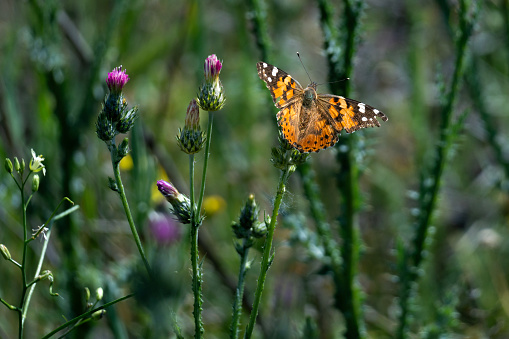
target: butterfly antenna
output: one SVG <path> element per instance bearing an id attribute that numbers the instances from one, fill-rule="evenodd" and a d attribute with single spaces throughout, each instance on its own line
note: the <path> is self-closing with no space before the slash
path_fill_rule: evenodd
<path id="1" fill-rule="evenodd" d="M 317 85 L 330 84 L 340 82 L 348 80 L 350 80 L 350 78 L 345 78 L 340 80 L 329 82 L 319 84 Z"/>
<path id="2" fill-rule="evenodd" d="M 306 69 L 301 59 L 300 54 L 301 53 L 297 52 L 297 55 L 306 73 L 307 74 L 310 81 L 311 82 L 313 82 L 310 77 L 309 74 Z"/>

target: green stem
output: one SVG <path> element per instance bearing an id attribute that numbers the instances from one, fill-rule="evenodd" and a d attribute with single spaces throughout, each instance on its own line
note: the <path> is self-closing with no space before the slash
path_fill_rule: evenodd
<path id="1" fill-rule="evenodd" d="M 201 294 L 202 296 L 202 281 L 201 268 L 198 261 L 199 260 L 198 251 L 198 231 L 199 227 L 192 224 L 191 227 L 191 254 L 192 270 L 193 274 L 192 279 L 192 287 L 194 295 L 194 304 L 193 311 L 195 326 L 195 338 L 202 338 L 204 331 L 202 323 L 202 313 L 201 315 L 202 307 L 201 308 L 202 301 Z"/>
<path id="2" fill-rule="evenodd" d="M 191 244 L 192 283 L 192 287 L 194 298 L 193 312 L 195 325 L 195 338 L 202 338 L 204 331 L 201 312 L 202 308 L 201 270 L 199 264 L 198 241 L 198 233 L 200 225 L 200 215 L 199 210 L 195 209 L 194 194 L 194 155 L 190 153 L 189 158 L 190 191 L 191 217 L 191 232 L 190 236 Z M 204 180 L 202 183 L 202 189 L 204 186 Z"/>
<path id="3" fill-rule="evenodd" d="M 210 111 L 208 117 L 210 118 L 208 119 L 207 136 L 205 150 L 205 154 L 203 168 L 202 179 L 199 199 L 197 209 L 197 215 L 200 216 L 204 195 L 206 178 L 206 174 L 208 165 L 208 161 L 210 150 L 211 137 L 213 124 L 214 112 Z"/>
<path id="4" fill-rule="evenodd" d="M 421 179 L 420 206 L 421 212 L 416 222 L 416 233 L 413 240 L 413 246 L 412 250 L 407 252 L 400 266 L 402 266 L 401 278 L 400 305 L 401 310 L 396 338 L 405 338 L 408 325 L 409 301 L 411 295 L 413 283 L 418 279 L 418 270 L 424 258 L 425 245 L 429 236 L 428 232 L 439 193 L 441 182 L 451 143 L 451 129 L 453 109 L 463 71 L 463 65 L 466 52 L 467 43 L 471 35 L 474 24 L 474 19 L 467 20 L 467 10 L 465 1 L 460 1 L 460 36 L 456 43 L 456 54 L 455 67 L 446 103 L 442 110 L 442 117 L 440 133 L 440 139 L 436 147 L 436 155 L 430 176 L 426 175 Z M 430 187 L 423 182 L 428 181 L 432 183 Z"/>
<path id="5" fill-rule="evenodd" d="M 257 283 L 253 308 L 251 312 L 249 324 L 248 324 L 244 338 L 247 339 L 251 338 L 257 316 L 266 277 L 269 268 L 273 259 L 273 254 L 271 254 L 273 238 L 279 209 L 285 192 L 286 182 L 291 173 L 289 168 L 282 172 L 280 177 L 270 224 L 267 233 L 261 265 L 260 274 Z"/>
<path id="6" fill-rule="evenodd" d="M 244 293 L 245 280 L 245 276 L 248 268 L 247 261 L 249 251 L 249 247 L 245 245 L 248 240 L 244 239 L 244 244 L 242 248 L 242 252 L 240 254 L 241 258 L 240 265 L 238 280 L 235 297 L 233 304 L 233 310 L 232 321 L 230 329 L 230 338 L 237 339 L 238 337 L 240 318 L 242 307 L 242 301 Z"/>
<path id="7" fill-rule="evenodd" d="M 119 166 L 120 161 L 115 161 L 116 157 L 116 148 L 114 145 L 111 152 L 112 162 L 116 183 L 118 188 L 118 192 L 121 199 L 124 210 L 127 217 L 130 228 L 136 244 L 150 278 L 152 278 L 152 272 L 142 246 L 141 241 L 139 236 L 135 225 L 133 219 L 129 206 L 125 193 L 121 178 Z"/>
<path id="8" fill-rule="evenodd" d="M 195 159 L 194 154 L 190 154 L 189 157 L 189 166 L 190 186 L 190 198 L 191 212 L 190 210 L 191 216 L 191 224 L 195 226 L 195 219 L 194 219 L 196 214 L 195 207 L 194 186 L 194 171 Z"/>
<path id="9" fill-rule="evenodd" d="M 34 281 L 40 273 L 44 261 L 45 255 L 47 248 L 51 235 L 51 231 L 54 220 L 55 221 L 73 212 L 80 207 L 77 205 L 55 216 L 56 212 L 63 202 L 67 200 L 72 203 L 66 196 L 60 203 L 52 214 L 50 218 L 44 225 L 48 225 L 51 221 L 48 232 L 46 234 L 40 256 L 38 264 L 34 276 Z M 23 315 L 23 324 L 25 320 L 33 292 L 35 288 L 36 284 L 33 284 L 30 288 L 22 311 Z"/>
<path id="10" fill-rule="evenodd" d="M 134 294 L 130 294 L 115 300 L 107 303 L 94 309 L 92 309 L 68 321 L 62 325 L 52 331 L 43 337 L 41 338 L 43 339 L 47 339 L 51 337 L 62 330 L 78 322 L 78 321 L 91 315 L 95 312 L 100 310 L 105 309 L 110 306 L 134 296 Z"/>
<path id="11" fill-rule="evenodd" d="M 22 213 L 23 237 L 23 250 L 21 267 L 22 275 L 22 292 L 20 301 L 18 322 L 19 320 L 19 339 L 23 338 L 24 319 L 23 316 L 25 314 L 24 307 L 24 302 L 27 290 L 26 267 L 27 245 L 28 247 L 27 236 L 27 228 L 26 217 L 27 203 L 25 202 L 25 198 L 24 189 L 26 181 L 22 181 L 21 189 Z"/>
<path id="12" fill-rule="evenodd" d="M 356 163 L 350 150 L 354 145 L 354 141 L 350 136 L 341 142 L 348 148 L 348 151 L 338 153 L 338 161 L 341 167 L 341 171 L 338 175 L 338 186 L 341 193 L 341 202 L 340 233 L 343 243 L 341 252 L 342 260 L 341 275 L 334 277 L 336 282 L 335 297 L 336 306 L 342 313 L 345 319 L 345 338 L 359 338 L 363 337 L 361 331 L 362 322 L 361 316 L 359 292 L 355 285 L 355 278 L 357 269 L 359 253 L 360 241 L 357 218 L 358 180 L 358 168 Z"/>

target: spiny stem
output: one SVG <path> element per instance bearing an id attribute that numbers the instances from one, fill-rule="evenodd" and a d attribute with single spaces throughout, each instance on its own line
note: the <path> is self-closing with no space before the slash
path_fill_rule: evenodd
<path id="1" fill-rule="evenodd" d="M 237 287 L 233 304 L 233 312 L 232 321 L 230 329 L 230 339 L 238 339 L 239 326 L 242 306 L 242 301 L 244 293 L 245 280 L 245 276 L 247 271 L 247 260 L 249 251 L 249 247 L 245 247 L 247 239 L 244 239 L 244 244 L 242 248 L 242 252 L 240 254 L 241 258 L 240 265 Z"/>
<path id="2" fill-rule="evenodd" d="M 195 338 L 201 338 L 203 334 L 203 329 L 201 311 L 201 273 L 199 265 L 198 242 L 198 232 L 200 225 L 200 215 L 199 210 L 195 209 L 194 194 L 194 155 L 190 153 L 189 158 L 190 191 L 191 219 L 191 231 L 190 235 L 191 247 L 192 281 L 192 287 L 194 298 L 193 312 L 195 324 Z"/>
<path id="3" fill-rule="evenodd" d="M 279 209 L 285 192 L 286 182 L 291 173 L 289 169 L 285 169 L 281 174 L 276 195 L 273 211 L 264 246 L 264 250 L 261 265 L 260 273 L 257 284 L 253 306 L 250 317 L 250 320 L 246 330 L 244 338 L 247 339 L 251 338 L 257 316 L 266 277 L 271 261 L 271 254 L 273 238 Z"/>

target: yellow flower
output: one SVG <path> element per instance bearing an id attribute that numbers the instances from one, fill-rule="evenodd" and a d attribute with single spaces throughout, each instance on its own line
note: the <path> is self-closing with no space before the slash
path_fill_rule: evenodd
<path id="1" fill-rule="evenodd" d="M 128 171 L 132 169 L 133 167 L 133 162 L 132 158 L 130 154 L 127 154 L 120 162 L 119 166 L 121 170 L 126 171 Z"/>
<path id="2" fill-rule="evenodd" d="M 217 195 L 213 195 L 206 197 L 203 202 L 203 208 L 207 216 L 212 216 L 216 214 L 224 209 L 226 205 L 226 202 L 221 196 Z"/>

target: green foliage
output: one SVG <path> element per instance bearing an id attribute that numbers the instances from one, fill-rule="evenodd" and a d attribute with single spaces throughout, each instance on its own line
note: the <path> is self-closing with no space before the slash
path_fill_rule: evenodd
<path id="1" fill-rule="evenodd" d="M 208 1 L 97 1 L 67 2 L 30 0 L 26 2 L 0 2 L 2 21 L 0 73 L 0 155 L 9 159 L 0 178 L 0 273 L 0 337 L 14 337 L 18 332 L 18 303 L 23 282 L 13 261 L 26 250 L 26 265 L 30 272 L 24 288 L 27 294 L 44 247 L 44 265 L 31 300 L 24 338 L 60 335 L 78 325 L 68 336 L 91 339 L 105 333 L 118 338 L 192 337 L 195 332 L 191 270 L 194 263 L 197 298 L 205 336 L 223 338 L 229 334 L 238 279 L 243 285 L 234 309 L 240 337 L 251 320 L 254 338 L 298 337 L 363 338 L 422 337 L 508 337 L 509 331 L 507 310 L 509 171 L 507 150 L 509 53 L 509 8 L 506 1 L 324 1 Z M 383 110 L 390 120 L 380 128 L 342 134 L 337 146 L 291 164 L 298 174 L 281 178 L 271 162 L 283 168 L 298 157 L 277 149 L 276 111 L 254 67 L 260 59 L 283 68 L 304 85 L 308 78 L 295 55 L 298 50 L 313 80 L 320 83 L 319 92 L 347 96 Z M 186 107 L 203 81 L 203 59 L 214 52 L 222 58 L 221 82 L 227 102 L 210 123 L 213 142 L 206 146 L 211 159 L 198 152 L 192 161 L 208 170 L 196 176 L 196 186 L 207 188 L 192 198 L 199 212 L 203 206 L 204 219 L 195 212 L 197 254 L 192 263 L 189 259 L 191 228 L 171 219 L 168 203 L 157 194 L 156 180 L 169 180 L 185 195 L 193 194 L 188 177 L 190 160 L 174 139 L 184 125 Z M 104 140 L 129 130 L 128 139 L 116 153 L 117 170 L 113 171 L 111 154 L 96 135 L 98 114 L 107 95 L 106 74 L 121 63 L 131 77 L 122 94 L 137 111 L 125 111 L 120 125 L 111 126 L 105 114 L 98 120 Z M 250 239 L 250 250 L 239 258 L 230 227 L 252 192 L 267 226 L 276 225 L 271 252 L 262 239 Z M 24 204 L 9 173 L 32 170 L 26 156 L 32 147 L 43 154 L 47 176 L 41 173 L 25 219 L 20 212 Z M 40 227 L 65 195 L 82 208 L 54 223 L 50 241 L 22 243 L 23 228 L 46 232 Z M 87 285 L 92 291 L 104 287 L 103 304 L 89 309 L 82 292 Z M 259 273 L 269 268 L 255 319 L 251 315 Z M 136 225 L 140 243 L 134 242 L 128 224 Z M 47 293 L 51 278 L 60 298 Z M 150 284 L 144 264 L 151 269 L 156 285 Z M 127 223 L 124 209 L 128 201 L 132 215 Z M 268 218 L 277 205 L 280 217 Z M 286 183 L 277 195 L 278 181 Z M 139 257 L 142 243 L 145 261 Z M 294 223 L 292 229 L 279 226 Z"/>

